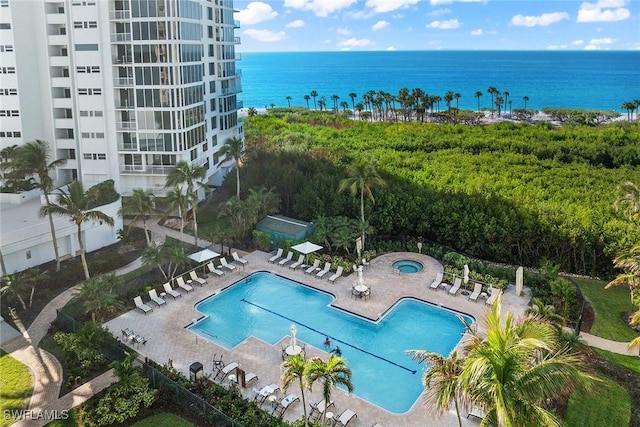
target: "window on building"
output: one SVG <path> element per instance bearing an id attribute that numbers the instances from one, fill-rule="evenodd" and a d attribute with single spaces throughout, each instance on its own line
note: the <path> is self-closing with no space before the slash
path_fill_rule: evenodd
<path id="1" fill-rule="evenodd" d="M 75 50 L 78 51 L 98 51 L 98 44 L 75 44 Z"/>

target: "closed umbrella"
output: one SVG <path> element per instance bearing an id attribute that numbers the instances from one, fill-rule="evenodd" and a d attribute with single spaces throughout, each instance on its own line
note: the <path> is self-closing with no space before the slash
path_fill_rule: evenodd
<path id="1" fill-rule="evenodd" d="M 465 284 L 468 283 L 469 279 L 469 272 L 470 272 L 469 268 L 467 264 L 465 264 L 464 267 L 464 282 Z"/>
<path id="2" fill-rule="evenodd" d="M 297 329 L 295 325 L 296 324 L 291 324 L 290 328 L 291 336 L 291 346 L 293 349 L 296 345 L 296 335 Z"/>

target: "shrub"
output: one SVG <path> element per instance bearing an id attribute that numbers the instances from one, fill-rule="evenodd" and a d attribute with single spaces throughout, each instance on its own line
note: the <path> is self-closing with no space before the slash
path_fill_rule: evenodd
<path id="1" fill-rule="evenodd" d="M 260 250 L 268 253 L 271 249 L 271 238 L 269 234 L 258 230 L 254 230 L 252 234 L 253 234 L 253 241 L 256 247 Z"/>

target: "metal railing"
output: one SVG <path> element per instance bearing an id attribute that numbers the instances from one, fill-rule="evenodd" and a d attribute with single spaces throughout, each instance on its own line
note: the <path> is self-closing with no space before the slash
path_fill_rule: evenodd
<path id="1" fill-rule="evenodd" d="M 110 19 L 113 20 L 118 20 L 129 19 L 130 17 L 130 12 L 127 10 L 111 10 L 110 13 Z"/>
<path id="2" fill-rule="evenodd" d="M 132 33 L 113 33 L 115 34 L 111 34 L 111 41 L 114 42 L 118 42 L 131 41 L 132 37 Z"/>
<path id="3" fill-rule="evenodd" d="M 126 87 L 135 85 L 134 84 L 134 78 L 132 77 L 117 77 L 113 79 L 114 86 L 119 87 L 121 87 L 126 86 Z"/>

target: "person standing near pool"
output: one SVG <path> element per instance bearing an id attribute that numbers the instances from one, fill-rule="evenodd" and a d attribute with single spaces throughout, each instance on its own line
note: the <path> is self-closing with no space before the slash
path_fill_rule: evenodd
<path id="1" fill-rule="evenodd" d="M 331 346 L 331 341 L 328 336 L 326 336 L 323 344 L 324 344 L 325 349 L 329 349 Z"/>

